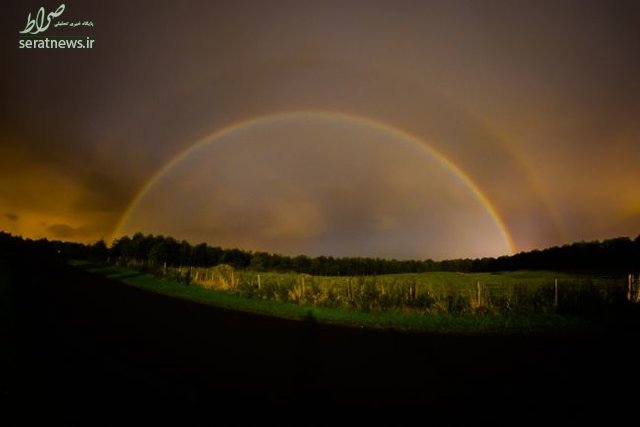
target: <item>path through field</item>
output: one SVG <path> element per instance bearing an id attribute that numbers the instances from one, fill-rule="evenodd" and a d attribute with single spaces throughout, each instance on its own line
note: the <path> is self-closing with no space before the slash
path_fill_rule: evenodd
<path id="1" fill-rule="evenodd" d="M 12 278 L 16 326 L 15 337 L 18 365 L 10 384 L 15 407 L 48 408 L 51 418 L 75 416 L 88 411 L 96 416 L 124 414 L 129 408 L 140 414 L 179 412 L 211 420 L 228 415 L 239 421 L 266 418 L 292 423 L 304 413 L 305 426 L 313 420 L 333 424 L 341 407 L 361 419 L 375 418 L 380 414 L 395 416 L 415 414 L 428 421 L 431 417 L 493 419 L 508 423 L 532 420 L 589 419 L 596 414 L 614 419 L 632 412 L 639 394 L 624 387 L 638 388 L 638 357 L 634 350 L 635 329 L 627 328 L 580 337 L 422 335 L 321 325 L 312 321 L 298 322 L 223 310 L 149 293 L 65 266 L 38 267 L 28 263 L 15 266 Z"/>

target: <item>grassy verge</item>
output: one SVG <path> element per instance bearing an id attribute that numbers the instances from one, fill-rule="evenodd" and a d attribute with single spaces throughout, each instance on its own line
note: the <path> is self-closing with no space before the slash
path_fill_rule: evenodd
<path id="1" fill-rule="evenodd" d="M 330 324 L 383 329 L 392 329 L 421 332 L 490 334 L 567 332 L 583 330 L 592 325 L 585 319 L 554 314 L 502 315 L 473 315 L 431 314 L 392 312 L 365 312 L 342 309 L 300 305 L 269 300 L 241 297 L 234 293 L 206 289 L 193 285 L 189 286 L 172 280 L 166 280 L 125 268 L 75 261 L 70 264 L 92 273 L 149 291 L 213 306 L 221 308 L 302 321 L 314 321 Z"/>

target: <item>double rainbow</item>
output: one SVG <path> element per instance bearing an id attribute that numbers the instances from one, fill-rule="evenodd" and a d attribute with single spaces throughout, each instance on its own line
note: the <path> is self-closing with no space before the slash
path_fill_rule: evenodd
<path id="1" fill-rule="evenodd" d="M 112 240 L 121 237 L 122 230 L 133 212 L 148 191 L 166 174 L 175 166 L 199 149 L 237 131 L 265 125 L 280 120 L 309 116 L 313 116 L 348 122 L 371 127 L 388 133 L 419 146 L 433 156 L 455 176 L 463 182 L 479 201 L 496 225 L 510 253 L 516 252 L 512 237 L 494 205 L 473 180 L 459 167 L 433 146 L 416 136 L 386 123 L 355 115 L 334 112 L 309 110 L 305 111 L 285 112 L 237 121 L 208 134 L 192 143 L 176 155 L 155 173 L 140 189 L 122 215 L 116 226 L 112 235 Z"/>

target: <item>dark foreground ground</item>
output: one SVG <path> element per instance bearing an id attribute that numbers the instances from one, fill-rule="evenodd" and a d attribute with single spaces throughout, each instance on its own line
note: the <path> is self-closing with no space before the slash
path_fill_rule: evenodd
<path id="1" fill-rule="evenodd" d="M 70 419 L 82 425 L 103 421 L 174 417 L 182 421 L 200 419 L 203 424 L 255 423 L 328 424 L 417 417 L 419 425 L 455 423 L 482 419 L 498 424 L 521 425 L 535 420 L 546 423 L 590 421 L 604 417 L 608 424 L 635 416 L 640 400 L 640 357 L 635 349 L 638 336 L 636 314 L 625 316 L 620 325 L 582 336 L 478 336 L 418 334 L 348 328 L 285 320 L 223 310 L 149 293 L 59 264 L 12 260 L 11 286 L 14 324 L 9 341 L 12 353 L 8 379 L 3 386 L 3 399 L 23 421 L 35 416 Z"/>

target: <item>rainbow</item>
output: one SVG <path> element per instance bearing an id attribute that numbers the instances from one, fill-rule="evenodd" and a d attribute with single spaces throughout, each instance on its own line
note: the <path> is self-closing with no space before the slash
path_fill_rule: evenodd
<path id="1" fill-rule="evenodd" d="M 544 187 L 537 175 L 525 160 L 521 152 L 513 149 L 513 145 L 509 143 L 498 128 L 486 122 L 483 118 L 471 111 L 465 110 L 465 113 L 473 119 L 475 123 L 489 135 L 495 143 L 499 145 L 513 160 L 523 172 L 528 185 L 535 195 L 551 225 L 556 237 L 559 237 L 560 241 L 568 241 L 566 230 L 562 226 L 556 209 L 554 209 L 551 202 L 543 188 Z"/>
<path id="2" fill-rule="evenodd" d="M 513 240 L 503 220 L 500 216 L 496 208 L 473 180 L 461 169 L 443 154 L 434 147 L 413 134 L 385 123 L 361 116 L 349 114 L 319 110 L 284 112 L 253 118 L 236 121 L 210 133 L 197 140 L 175 156 L 163 166 L 145 183 L 134 197 L 120 218 L 112 234 L 112 241 L 122 236 L 122 229 L 129 219 L 133 211 L 148 191 L 169 171 L 176 165 L 189 156 L 199 148 L 229 134 L 239 130 L 271 123 L 280 120 L 307 116 L 311 115 L 324 118 L 347 121 L 356 124 L 369 126 L 389 133 L 409 142 L 413 143 L 426 150 L 439 161 L 468 187 L 491 217 L 498 229 L 511 254 L 516 252 Z"/>

